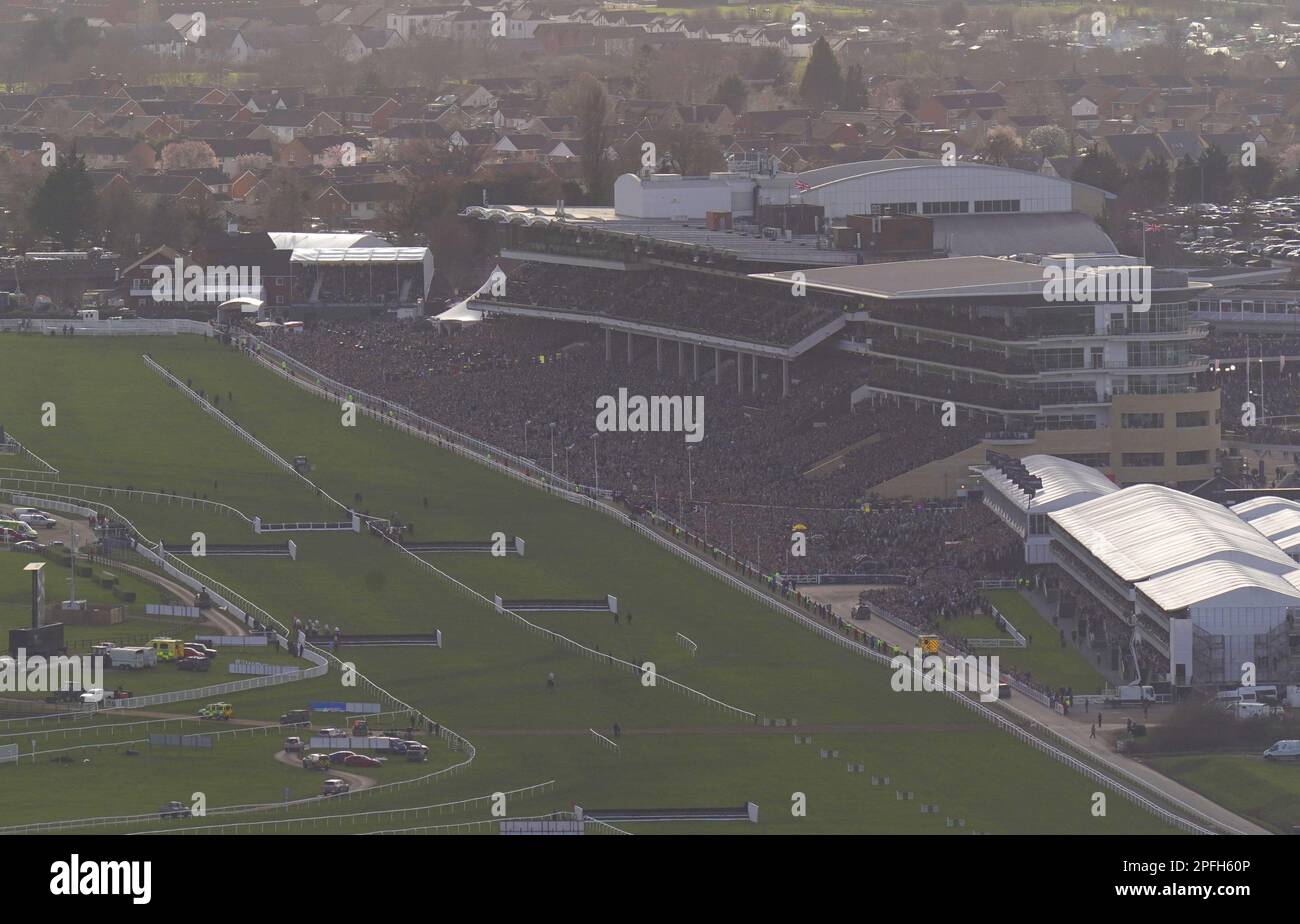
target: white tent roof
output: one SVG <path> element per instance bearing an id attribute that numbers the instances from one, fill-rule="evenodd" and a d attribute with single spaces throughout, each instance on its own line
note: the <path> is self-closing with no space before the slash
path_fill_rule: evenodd
<path id="1" fill-rule="evenodd" d="M 380 246 L 382 247 L 359 247 L 337 248 L 295 247 L 291 257 L 292 263 L 366 264 L 423 263 L 427 255 L 431 259 L 431 253 L 428 248 Z"/>
<path id="2" fill-rule="evenodd" d="M 1120 488 L 1097 469 L 1051 455 L 1036 454 L 1024 457 L 1021 461 L 1030 474 L 1042 479 L 1043 487 L 1033 498 L 1032 508 L 1035 513 L 1046 513 L 1072 506 L 1087 500 L 1117 492 Z M 1023 510 L 1029 510 L 1029 497 L 996 468 L 991 466 L 983 470 L 984 479 Z"/>
<path id="3" fill-rule="evenodd" d="M 1289 553 L 1300 546 L 1300 503 L 1279 497 L 1259 497 L 1233 505 L 1232 511 Z"/>
<path id="4" fill-rule="evenodd" d="M 319 233 L 299 232 L 268 232 L 278 250 L 294 250 L 300 248 L 341 248 L 364 247 L 389 247 L 388 242 L 368 232 L 358 233 L 323 232 Z"/>
<path id="5" fill-rule="evenodd" d="M 1204 560 L 1226 560 L 1280 574 L 1295 570 L 1295 562 L 1261 533 L 1222 505 L 1157 485 L 1137 485 L 1050 514 L 1051 520 L 1078 540 L 1122 579 L 1135 583 Z"/>
<path id="6" fill-rule="evenodd" d="M 1162 610 L 1172 612 L 1213 599 L 1218 606 L 1259 607 L 1271 604 L 1275 606 L 1296 606 L 1300 601 L 1300 569 L 1279 575 L 1229 561 L 1204 561 L 1140 583 L 1136 586 Z M 1277 599 L 1268 599 L 1277 594 Z"/>

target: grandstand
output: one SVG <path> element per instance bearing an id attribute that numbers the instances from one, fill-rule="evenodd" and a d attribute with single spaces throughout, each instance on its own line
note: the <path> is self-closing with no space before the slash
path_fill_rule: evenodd
<path id="1" fill-rule="evenodd" d="M 1154 484 L 1118 489 L 1095 472 L 1057 458 L 1033 456 L 1025 458 L 1025 469 L 1042 479 L 1043 487 L 1032 499 L 1043 506 L 1032 508 L 1033 527 L 1026 548 L 1034 562 L 1057 565 L 1063 592 L 1080 611 L 1089 615 L 1086 632 L 1123 652 L 1122 673 L 1145 682 L 1166 680 L 1180 686 L 1238 682 L 1243 663 L 1254 663 L 1262 680 L 1293 680 L 1297 666 L 1294 653 L 1300 648 L 1300 569 L 1287 551 L 1300 531 L 1300 504 L 1264 497 L 1228 507 Z M 1027 495 L 993 464 L 982 471 L 986 485 L 985 503 L 1024 538 Z"/>

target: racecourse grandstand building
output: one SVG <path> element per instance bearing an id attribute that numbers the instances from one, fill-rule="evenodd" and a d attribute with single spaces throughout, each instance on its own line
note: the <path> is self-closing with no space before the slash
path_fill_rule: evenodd
<path id="1" fill-rule="evenodd" d="M 1076 612 L 1087 613 L 1083 642 L 1107 641 L 1124 665 L 1126 676 L 1147 682 L 1164 678 L 1178 685 L 1239 683 L 1244 663 L 1255 664 L 1260 681 L 1294 682 L 1300 661 L 1300 566 L 1268 532 L 1290 540 L 1300 531 L 1300 504 L 1267 497 L 1228 507 L 1161 486 L 1144 484 L 1119 490 L 1083 467 L 1044 455 L 1024 458 L 1024 468 L 1042 482 L 1031 499 L 997 464 L 984 468 L 985 504 L 1025 537 L 1027 520 L 1026 559 L 1035 564 L 1055 564 L 1060 570 L 1062 599 L 1070 599 Z"/>
<path id="2" fill-rule="evenodd" d="M 1091 275 L 1131 259 L 1112 255 L 1005 259 L 974 257 L 813 269 L 798 274 L 783 272 L 760 276 L 787 289 L 798 279 L 811 292 L 833 293 L 846 302 L 848 323 L 838 347 L 867 357 L 866 383 L 854 394 L 854 401 L 883 401 L 936 410 L 951 401 L 961 412 L 994 421 L 1019 452 L 1051 453 L 1101 469 L 1121 485 L 1152 482 L 1190 489 L 1212 477 L 1220 442 L 1218 389 L 1200 380 L 1209 367 L 1209 358 L 1192 350 L 1208 333 L 1206 326 L 1189 320 L 1189 300 L 1208 284 L 1192 282 L 1176 271 L 1149 270 L 1149 305 L 1118 299 L 1112 290 L 1101 297 L 1059 299 L 1044 283 L 1054 273 L 1072 293 Z"/>

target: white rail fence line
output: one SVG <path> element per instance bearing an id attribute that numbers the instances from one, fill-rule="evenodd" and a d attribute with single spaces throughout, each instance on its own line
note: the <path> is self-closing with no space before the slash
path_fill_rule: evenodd
<path id="1" fill-rule="evenodd" d="M 58 491 L 76 491 L 78 497 L 85 498 L 93 491 L 98 498 L 103 498 L 106 492 L 112 499 L 136 500 L 208 510 L 235 517 L 251 525 L 252 519 L 237 509 L 226 504 L 206 499 L 187 497 L 180 495 L 105 486 L 68 483 L 46 479 L 34 479 L 0 476 L 0 490 L 11 491 L 26 491 L 35 495 L 45 495 L 66 501 L 72 496 Z M 58 490 L 46 490 L 42 484 Z M 14 486 L 9 482 L 18 482 Z"/>
<path id="2" fill-rule="evenodd" d="M 514 833 L 543 835 L 556 834 L 606 834 L 632 836 L 632 833 L 597 819 L 585 818 L 579 819 L 575 812 L 564 811 L 534 816 L 519 816 L 432 826 L 423 826 L 364 832 L 364 836 L 381 835 L 432 835 L 472 833 L 507 833 L 500 830 L 503 823 L 530 823 L 535 826 L 535 830 L 518 831 Z M 563 831 L 547 829 L 550 825 L 565 826 Z"/>
<path id="3" fill-rule="evenodd" d="M 562 497 L 620 519 L 674 554 L 693 563 L 761 602 L 795 619 L 798 623 L 840 646 L 886 665 L 890 663 L 888 657 L 829 629 L 757 588 L 732 576 L 706 560 L 679 546 L 624 514 L 587 496 L 560 488 L 481 457 L 469 449 L 452 445 L 464 455 L 482 461 L 523 481 L 534 484 Z M 998 727 L 1094 780 L 1114 789 L 1129 800 L 1173 825 L 1191 833 L 1214 833 L 1173 813 L 1123 783 L 1105 776 L 1059 748 L 1030 734 L 981 704 L 972 701 L 960 693 L 949 691 L 950 695 Z M 1178 804 L 1181 809 L 1200 818 L 1214 828 L 1220 824 L 1193 807 L 1174 800 L 1141 778 L 1118 766 L 1106 764 L 1112 771 L 1126 777 L 1134 784 Z M 328 394 L 325 389 L 295 377 L 259 356 L 263 364 L 309 391 Z M 326 378 L 277 350 L 263 345 L 262 350 L 268 350 L 321 380 Z M 371 416 L 418 435 L 420 431 L 382 414 L 371 412 Z M 1054 736 L 1072 750 L 1078 746 L 1049 728 L 1039 725 L 1040 730 Z M 413 555 L 415 560 L 441 575 L 437 569 Z M 448 576 L 442 575 L 449 583 L 460 584 Z M 440 429 L 456 433 L 440 425 L 434 425 Z M 353 394 L 365 394 L 358 390 L 350 389 Z M 490 447 L 497 454 L 510 455 Z M 358 402 L 358 407 L 367 412 L 365 406 Z"/>
<path id="4" fill-rule="evenodd" d="M 35 460 L 43 469 L 34 470 L 22 469 L 6 466 L 0 467 L 1 470 L 38 474 L 52 474 L 58 478 L 60 471 L 27 447 L 10 433 L 6 433 L 7 443 L 18 447 L 18 456 L 26 455 Z"/>
<path id="5" fill-rule="evenodd" d="M 368 812 L 326 815 L 214 825 L 186 826 L 153 831 L 127 832 L 134 835 L 220 833 L 229 829 L 243 829 L 250 833 L 257 827 L 258 833 L 275 833 L 283 825 L 287 831 L 300 830 L 323 823 L 327 826 L 342 827 L 345 821 L 351 825 L 402 819 L 410 816 L 419 817 L 423 813 L 431 817 L 435 812 L 440 815 L 472 810 L 481 806 L 489 808 L 499 795 L 495 793 L 469 799 L 401 809 L 379 810 Z M 554 790 L 555 780 L 500 793 L 507 805 L 514 799 L 528 799 Z M 268 825 L 273 829 L 269 832 L 263 831 Z M 320 797 L 314 797 L 311 801 L 320 801 Z M 331 801 L 339 796 L 330 796 Z"/>
<path id="6" fill-rule="evenodd" d="M 134 319 L 89 321 L 78 318 L 65 320 L 35 319 L 10 319 L 0 320 L 0 332 L 13 332 L 45 334 L 60 333 L 62 328 L 70 326 L 74 328 L 77 336 L 140 336 L 194 334 L 212 338 L 218 333 L 209 323 L 188 319 Z"/>
<path id="7" fill-rule="evenodd" d="M 621 753 L 620 745 L 611 739 L 591 728 L 588 729 L 590 733 L 602 747 L 616 754 Z"/>

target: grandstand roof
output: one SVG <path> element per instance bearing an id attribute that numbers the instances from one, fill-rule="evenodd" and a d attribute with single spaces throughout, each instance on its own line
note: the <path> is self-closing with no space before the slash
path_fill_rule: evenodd
<path id="1" fill-rule="evenodd" d="M 422 263 L 430 253 L 429 248 L 411 247 L 382 247 L 321 248 L 295 247 L 291 259 L 295 263 L 347 264 L 396 263 Z"/>
<path id="2" fill-rule="evenodd" d="M 884 299 L 912 299 L 1001 294 L 1041 294 L 1044 284 L 1044 269 L 1039 265 L 984 256 L 960 257 L 822 268 L 804 271 L 807 287 Z M 790 284 L 793 279 L 789 271 L 757 276 Z"/>
<path id="3" fill-rule="evenodd" d="M 1044 514 L 1116 492 L 1121 489 L 1095 468 L 1050 455 L 1036 454 L 1023 457 L 1021 461 L 1030 474 L 1042 478 L 1043 488 L 1033 497 L 1033 512 Z M 1029 510 L 1029 497 L 996 468 L 991 466 L 981 471 L 985 481 L 1023 510 Z"/>
<path id="4" fill-rule="evenodd" d="M 816 168 L 791 175 L 782 174 L 776 179 L 782 179 L 789 175 L 792 181 L 804 183 L 813 188 L 837 183 L 872 174 L 891 172 L 941 169 L 945 171 L 1001 171 L 1017 179 L 1023 177 L 1026 172 L 1012 168 L 967 161 L 959 161 L 947 166 L 939 158 L 888 158 L 876 160 L 845 163 Z M 1115 194 L 1105 192 L 1106 199 L 1115 199 Z M 1074 183 L 1080 187 L 1088 184 Z"/>
<path id="5" fill-rule="evenodd" d="M 1296 571 L 1296 563 L 1260 532 L 1222 505 L 1157 485 L 1137 485 L 1048 514 L 1050 518 L 1125 582 L 1137 583 L 1185 569 L 1200 562 L 1213 561 L 1231 563 L 1281 576 Z M 1224 589 L 1232 589 L 1231 582 L 1225 582 Z"/>
<path id="6" fill-rule="evenodd" d="M 1279 575 L 1231 561 L 1212 560 L 1198 563 L 1138 584 L 1137 588 L 1164 612 L 1174 612 L 1212 599 L 1219 606 L 1296 605 L 1300 600 L 1300 569 Z M 1273 594 L 1283 599 L 1269 599 Z"/>
<path id="7" fill-rule="evenodd" d="M 1288 553 L 1300 550 L 1300 503 L 1283 498 L 1266 496 L 1256 498 L 1233 505 L 1232 511 Z"/>
<path id="8" fill-rule="evenodd" d="M 388 247 L 388 242 L 370 233 L 348 233 L 326 232 L 317 233 L 297 232 L 269 232 L 270 237 L 274 243 L 276 248 L 282 250 L 294 250 L 300 248 L 317 248 Z"/>
<path id="9" fill-rule="evenodd" d="M 1017 213 L 932 216 L 935 247 L 946 250 L 952 257 L 975 255 L 1026 253 L 1040 252 L 1046 242 L 1050 242 L 1051 249 L 1076 253 L 1110 253 L 1116 251 L 1116 246 L 1103 229 L 1087 215 L 1075 212 L 1049 213 Z"/>

